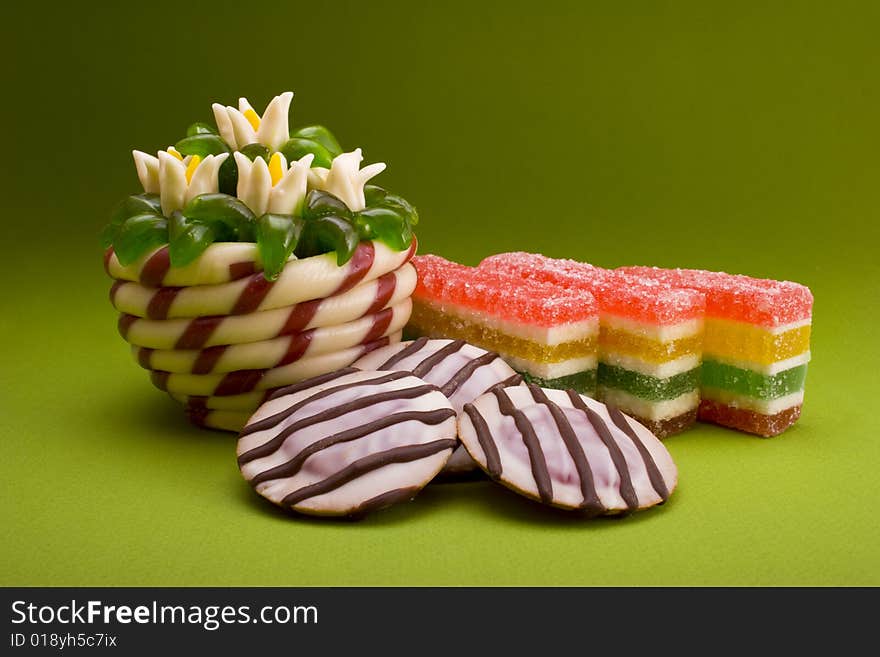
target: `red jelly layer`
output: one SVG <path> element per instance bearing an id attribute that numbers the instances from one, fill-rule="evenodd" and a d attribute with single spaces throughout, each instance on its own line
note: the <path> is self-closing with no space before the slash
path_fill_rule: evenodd
<path id="1" fill-rule="evenodd" d="M 651 324 L 673 324 L 703 316 L 705 309 L 705 299 L 702 293 L 690 289 L 673 286 L 650 278 L 642 279 L 611 270 L 602 269 L 586 263 L 563 259 L 554 259 L 538 254 L 515 252 L 495 255 L 485 259 L 479 265 L 480 270 L 513 276 L 523 279 L 570 289 L 590 292 L 595 296 L 601 312 Z"/>
<path id="2" fill-rule="evenodd" d="M 586 291 L 568 289 L 512 277 L 506 274 L 484 271 L 449 261 L 434 255 L 415 256 L 412 261 L 418 273 L 418 283 L 413 296 L 417 300 L 429 302 L 453 304 L 506 320 L 546 327 L 588 320 L 594 320 L 599 316 L 594 297 Z"/>
<path id="3" fill-rule="evenodd" d="M 663 269 L 651 267 L 623 267 L 614 271 L 645 280 L 652 280 L 662 284 L 697 290 L 706 294 L 706 316 L 750 323 L 768 327 L 773 327 L 803 320 L 811 316 L 813 297 L 808 287 L 793 282 L 754 278 L 746 276 L 692 269 Z"/>
<path id="4" fill-rule="evenodd" d="M 709 422 L 765 437 L 769 437 L 779 435 L 795 423 L 801 414 L 801 405 L 790 408 L 773 415 L 765 415 L 741 408 L 734 408 L 709 400 L 701 400 L 698 412 L 699 421 Z"/>

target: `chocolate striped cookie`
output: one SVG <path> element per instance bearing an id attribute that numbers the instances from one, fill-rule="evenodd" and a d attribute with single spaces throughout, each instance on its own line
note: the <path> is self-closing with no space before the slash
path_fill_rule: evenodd
<path id="1" fill-rule="evenodd" d="M 458 413 L 466 403 L 471 402 L 494 386 L 518 385 L 523 379 L 499 355 L 460 340 L 422 338 L 416 340 L 399 343 L 373 351 L 357 360 L 352 366 L 367 370 L 385 370 L 406 371 L 439 387 Z M 460 446 L 443 469 L 448 474 L 473 471 L 477 466 L 464 449 Z"/>
<path id="2" fill-rule="evenodd" d="M 280 506 L 315 515 L 358 515 L 412 498 L 443 466 L 457 444 L 455 411 L 439 388 L 407 373 L 367 371 L 346 368 L 281 389 L 258 409 L 241 432 L 237 447 L 238 463 L 243 475 L 259 494 Z"/>
<path id="3" fill-rule="evenodd" d="M 477 463 L 494 479 L 529 498 L 560 508 L 580 510 L 590 516 L 631 512 L 665 502 L 677 484 L 677 469 L 668 451 L 648 429 L 616 409 L 571 391 L 544 389 L 531 385 L 503 388 L 497 387 L 466 406 L 459 416 L 459 436 L 464 446 Z"/>

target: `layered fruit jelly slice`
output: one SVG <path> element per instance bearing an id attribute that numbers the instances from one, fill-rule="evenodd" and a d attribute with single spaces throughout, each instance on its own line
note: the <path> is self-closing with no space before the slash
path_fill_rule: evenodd
<path id="1" fill-rule="evenodd" d="M 438 256 L 417 256 L 413 263 L 420 276 L 413 297 L 414 307 L 407 330 L 407 336 L 421 335 L 462 339 L 486 349 L 497 352 L 525 377 L 547 387 L 574 388 L 585 394 L 595 394 L 598 333 L 598 315 L 594 298 L 590 295 L 539 283 L 514 280 L 508 276 L 486 272 L 446 260 Z"/>
<path id="2" fill-rule="evenodd" d="M 702 350 L 704 299 L 702 294 L 686 289 L 677 289 L 656 281 L 645 281 L 578 261 L 550 258 L 537 254 L 519 252 L 491 256 L 480 263 L 480 270 L 506 274 L 520 279 L 593 294 L 599 309 L 600 321 L 598 383 L 597 392 L 599 398 L 634 416 L 661 437 L 682 431 L 695 421 L 698 403 L 699 372 Z"/>
<path id="3" fill-rule="evenodd" d="M 798 419 L 803 401 L 807 366 L 810 356 L 810 339 L 813 296 L 808 288 L 793 282 L 761 279 L 721 272 L 681 269 L 661 269 L 650 267 L 627 267 L 617 270 L 629 275 L 698 290 L 706 295 L 706 314 L 700 413 L 701 419 L 764 436 L 778 435 Z"/>

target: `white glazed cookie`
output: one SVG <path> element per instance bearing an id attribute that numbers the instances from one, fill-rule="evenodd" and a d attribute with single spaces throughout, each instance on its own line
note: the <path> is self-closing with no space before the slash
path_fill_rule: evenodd
<path id="1" fill-rule="evenodd" d="M 499 355 L 459 340 L 423 338 L 412 341 L 403 342 L 376 350 L 357 360 L 352 366 L 367 370 L 390 370 L 411 372 L 416 376 L 436 385 L 449 399 L 454 409 L 460 413 L 465 404 L 472 401 L 496 385 L 516 385 L 523 380 Z M 451 474 L 473 471 L 478 467 L 463 448 L 459 447 L 444 468 L 444 473 Z"/>
<path id="2" fill-rule="evenodd" d="M 544 389 L 531 385 L 503 388 L 497 387 L 465 407 L 459 418 L 459 436 L 464 446 L 477 463 L 494 479 L 529 498 L 560 508 L 581 510 L 589 516 L 630 512 L 663 503 L 677 485 L 677 469 L 667 449 L 647 428 L 615 409 L 572 391 Z"/>
<path id="3" fill-rule="evenodd" d="M 346 368 L 278 391 L 256 411 L 242 431 L 237 446 L 238 463 L 244 477 L 259 494 L 280 506 L 315 515 L 358 515 L 411 498 L 440 471 L 457 444 L 455 410 L 437 387 L 405 372 L 364 371 Z"/>

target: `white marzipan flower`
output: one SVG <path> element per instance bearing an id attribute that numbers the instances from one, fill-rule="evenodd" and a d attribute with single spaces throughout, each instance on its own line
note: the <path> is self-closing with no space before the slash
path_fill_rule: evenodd
<path id="1" fill-rule="evenodd" d="M 311 169 L 309 173 L 309 183 L 313 188 L 329 192 L 340 198 L 353 212 L 362 211 L 365 207 L 364 185 L 371 179 L 383 171 L 386 167 L 385 163 L 375 163 L 360 169 L 360 164 L 363 160 L 362 152 L 360 148 L 350 152 L 341 154 L 334 158 L 329 169 L 318 167 Z"/>
<path id="2" fill-rule="evenodd" d="M 235 152 L 234 156 L 238 169 L 237 197 L 258 217 L 268 212 L 280 214 L 299 214 L 307 192 L 308 175 L 314 155 L 308 154 L 288 165 L 284 156 L 280 153 L 274 153 L 268 163 L 261 157 L 257 157 L 252 161 L 240 152 Z"/>
<path id="3" fill-rule="evenodd" d="M 218 192 L 218 170 L 229 154 L 209 155 L 203 159 L 198 156 L 190 156 L 183 158 L 173 147 L 167 150 L 158 152 L 157 157 L 138 151 L 133 151 L 137 172 L 145 192 L 159 194 L 162 211 L 165 216 L 169 216 L 176 210 L 180 209 L 198 195 Z"/>
<path id="4" fill-rule="evenodd" d="M 287 91 L 273 98 L 268 104 L 261 118 L 245 98 L 239 98 L 239 109 L 214 103 L 212 107 L 220 135 L 234 152 L 252 143 L 261 143 L 273 152 L 277 151 L 289 138 L 288 114 L 294 92 Z"/>

